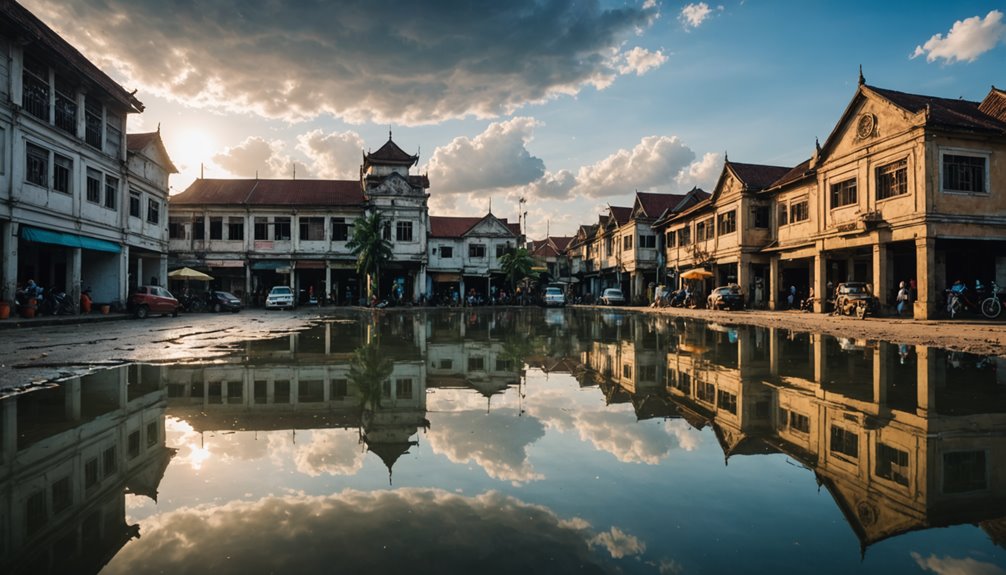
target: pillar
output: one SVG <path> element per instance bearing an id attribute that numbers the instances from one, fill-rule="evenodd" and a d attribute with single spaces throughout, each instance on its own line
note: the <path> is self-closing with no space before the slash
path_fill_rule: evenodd
<path id="1" fill-rule="evenodd" d="M 825 340 L 826 335 L 820 334 L 811 334 L 811 352 L 814 368 L 814 379 L 819 387 L 826 381 L 827 373 L 827 360 Z"/>
<path id="2" fill-rule="evenodd" d="M 0 271 L 0 297 L 9 302 L 13 301 L 17 287 L 18 247 L 19 243 L 18 232 L 18 225 L 9 221 L 1 221 L 0 226 L 0 248 L 3 256 Z"/>
<path id="3" fill-rule="evenodd" d="M 888 254 L 889 250 L 886 244 L 873 244 L 872 276 L 873 274 L 873 290 L 874 294 L 878 299 L 881 305 L 885 308 L 889 305 L 889 293 L 892 286 Z"/>
<path id="4" fill-rule="evenodd" d="M 927 417 L 931 409 L 935 408 L 936 389 L 941 386 L 941 380 L 944 375 L 944 367 L 938 365 L 938 353 L 936 348 L 921 345 L 916 346 L 917 368 L 917 414 L 921 417 Z"/>
<path id="5" fill-rule="evenodd" d="M 738 259 L 737 266 L 737 273 L 736 282 L 745 296 L 745 300 L 749 308 L 753 302 L 753 295 L 750 284 L 750 260 L 742 254 Z"/>
<path id="6" fill-rule="evenodd" d="M 252 298 L 253 291 L 252 270 L 251 262 L 246 261 L 244 266 L 245 270 L 245 303 L 250 305 L 255 301 Z"/>
<path id="7" fill-rule="evenodd" d="M 74 313 L 79 313 L 79 307 L 81 287 L 82 248 L 70 248 L 68 251 L 69 257 L 66 264 L 66 296 L 72 306 Z"/>
<path id="8" fill-rule="evenodd" d="M 168 253 L 161 253 L 158 262 L 158 266 L 157 273 L 159 281 L 159 285 L 163 286 L 167 286 Z"/>
<path id="9" fill-rule="evenodd" d="M 914 303 L 914 318 L 919 319 L 930 319 L 935 316 L 940 304 L 938 284 L 938 277 L 942 275 L 942 270 L 937 271 L 935 238 L 927 237 L 922 237 L 915 240 L 916 249 L 917 297 Z"/>
<path id="10" fill-rule="evenodd" d="M 815 293 L 814 312 L 821 313 L 825 311 L 825 302 L 828 296 L 826 295 L 827 259 L 824 253 L 820 252 L 813 257 L 812 284 Z"/>
<path id="11" fill-rule="evenodd" d="M 781 329 L 769 327 L 769 373 L 774 376 L 779 376 L 779 369 L 781 350 Z"/>
<path id="12" fill-rule="evenodd" d="M 886 402 L 888 394 L 887 386 L 890 373 L 889 361 L 893 344 L 880 343 L 873 350 L 873 407 L 879 412 L 883 412 L 886 408 Z"/>
<path id="13" fill-rule="evenodd" d="M 67 419 L 75 422 L 80 421 L 82 404 L 81 395 L 81 385 L 80 378 L 76 377 L 61 383 L 60 386 L 63 390 L 64 396 L 64 412 Z"/>
<path id="14" fill-rule="evenodd" d="M 318 294 L 319 296 L 319 303 L 322 301 L 327 301 L 329 296 L 333 291 L 332 280 L 331 282 L 332 275 L 332 271 L 330 266 L 326 263 L 325 268 L 324 290 L 322 294 Z"/>
<path id="15" fill-rule="evenodd" d="M 119 275 L 117 301 L 124 304 L 128 297 L 128 291 L 132 286 L 140 285 L 139 278 L 133 278 L 134 281 L 130 281 L 128 269 L 129 255 L 129 245 L 124 245 L 119 255 Z"/>
<path id="16" fill-rule="evenodd" d="M 764 289 L 768 290 L 768 306 L 770 310 L 778 309 L 779 274 L 779 255 L 774 255 L 770 258 L 768 282 Z"/>
<path id="17" fill-rule="evenodd" d="M 0 444 L 0 461 L 8 463 L 16 456 L 18 435 L 17 422 L 18 421 L 17 410 L 18 402 L 15 400 L 0 401 L 0 426 L 2 426 L 2 433 L 0 433 L 0 438 L 2 438 L 2 444 Z"/>

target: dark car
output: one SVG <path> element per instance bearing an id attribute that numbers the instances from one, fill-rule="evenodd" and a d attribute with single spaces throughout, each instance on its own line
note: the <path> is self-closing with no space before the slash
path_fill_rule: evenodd
<path id="1" fill-rule="evenodd" d="M 235 313 L 240 311 L 243 307 L 242 301 L 232 293 L 224 291 L 212 291 L 209 295 L 209 309 L 215 312 L 229 311 Z"/>
<path id="2" fill-rule="evenodd" d="M 877 298 L 873 295 L 870 285 L 864 282 L 844 282 L 838 284 L 835 293 L 835 314 L 848 315 L 855 315 L 861 318 L 869 314 L 876 314 L 879 306 Z"/>
<path id="3" fill-rule="evenodd" d="M 138 286 L 127 301 L 127 310 L 131 311 L 137 318 L 143 319 L 152 314 L 156 314 L 177 316 L 179 312 L 180 302 L 164 287 L 149 285 L 151 286 Z"/>
<path id="4" fill-rule="evenodd" d="M 707 308 L 717 310 L 723 309 L 736 310 L 744 309 L 744 297 L 738 285 L 728 285 L 714 288 L 707 298 Z"/>

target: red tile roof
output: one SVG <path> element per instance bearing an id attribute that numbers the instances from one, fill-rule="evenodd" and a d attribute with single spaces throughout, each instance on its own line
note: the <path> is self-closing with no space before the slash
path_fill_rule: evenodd
<path id="1" fill-rule="evenodd" d="M 610 211 L 611 215 L 614 219 L 616 224 L 620 226 L 628 222 L 631 216 L 632 211 L 632 207 L 619 207 L 611 206 Z"/>
<path id="2" fill-rule="evenodd" d="M 177 169 L 171 160 L 160 136 L 160 131 L 155 132 L 127 134 L 127 150 L 130 152 L 138 152 L 142 150 L 149 144 L 154 143 L 159 150 L 167 164 L 164 168 L 171 173 L 178 173 Z"/>
<path id="3" fill-rule="evenodd" d="M 144 105 L 128 91 L 102 71 L 32 13 L 13 0 L 0 0 L 0 18 L 11 22 L 20 37 L 27 41 L 27 49 L 32 50 L 31 41 L 37 42 L 41 48 L 65 62 L 83 76 L 96 84 L 113 99 L 123 106 L 131 109 L 136 112 L 143 112 Z"/>
<path id="4" fill-rule="evenodd" d="M 815 173 L 810 168 L 811 159 L 809 159 L 802 162 L 790 170 L 777 180 L 771 184 L 770 189 L 779 188 L 798 181 Z"/>
<path id="5" fill-rule="evenodd" d="M 735 162 L 727 162 L 727 164 L 734 172 L 740 181 L 753 191 L 757 191 L 768 187 L 785 175 L 792 169 L 789 167 L 741 163 Z"/>
<path id="6" fill-rule="evenodd" d="M 366 202 L 359 181 L 320 180 L 211 179 L 198 179 L 183 192 L 170 197 L 170 205 L 286 205 L 311 206 L 361 206 Z"/>
<path id="7" fill-rule="evenodd" d="M 461 238 L 470 230 L 489 216 L 477 217 L 435 216 L 430 216 L 430 236 L 441 238 Z M 510 223 L 504 218 L 495 218 L 504 225 L 516 236 L 520 235 L 519 223 Z"/>
<path id="8" fill-rule="evenodd" d="M 1006 122 L 1006 92 L 993 86 L 989 93 L 979 106 L 979 110 L 983 113 Z"/>
<path id="9" fill-rule="evenodd" d="M 1006 134 L 1006 122 L 981 111 L 979 103 L 960 99 L 951 99 L 911 94 L 869 86 L 865 87 L 900 107 L 914 113 L 918 113 L 928 109 L 927 125 L 933 125 L 974 131 Z"/>
<path id="10" fill-rule="evenodd" d="M 652 218 L 657 218 L 667 210 L 672 209 L 685 199 L 685 194 L 651 193 L 637 192 L 636 197 L 647 217 Z"/>

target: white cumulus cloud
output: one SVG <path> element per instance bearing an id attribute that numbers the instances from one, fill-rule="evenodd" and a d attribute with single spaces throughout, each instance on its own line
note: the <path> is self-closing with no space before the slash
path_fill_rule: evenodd
<path id="1" fill-rule="evenodd" d="M 213 163 L 227 172 L 227 174 L 215 174 L 211 171 L 206 173 L 206 177 L 221 177 L 230 176 L 242 178 L 258 177 L 263 178 L 293 178 L 293 166 L 294 160 L 285 151 L 285 144 L 278 140 L 271 141 L 257 136 L 253 136 L 246 139 L 237 145 L 228 148 L 213 156 Z M 306 178 L 311 175 L 302 162 L 298 167 L 297 176 Z"/>
<path id="2" fill-rule="evenodd" d="M 976 16 L 955 22 L 950 31 L 944 36 L 938 33 L 934 35 L 924 44 L 916 47 L 911 59 L 924 55 L 929 63 L 941 59 L 948 63 L 959 61 L 972 62 L 985 53 L 991 50 L 1006 39 L 1006 25 L 1003 21 L 1003 12 L 993 9 L 984 18 Z"/>
<path id="3" fill-rule="evenodd" d="M 361 136 L 355 132 L 351 131 L 340 133 L 325 133 L 321 130 L 314 130 L 298 137 L 297 149 L 308 157 L 312 164 L 314 173 L 319 177 L 329 179 L 356 179 L 359 175 L 359 169 L 365 144 Z"/>
<path id="4" fill-rule="evenodd" d="M 683 7 L 679 15 L 679 19 L 685 27 L 697 28 L 705 22 L 709 18 L 714 10 L 705 2 L 687 4 Z M 722 7 L 718 7 L 717 10 L 722 10 Z"/>

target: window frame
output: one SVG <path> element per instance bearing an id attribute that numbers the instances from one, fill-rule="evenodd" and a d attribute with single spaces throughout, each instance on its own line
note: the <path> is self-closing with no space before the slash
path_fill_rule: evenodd
<path id="1" fill-rule="evenodd" d="M 716 221 L 717 235 L 721 236 L 729 234 L 736 233 L 737 229 L 737 224 L 736 209 L 721 213 L 716 215 Z"/>
<path id="2" fill-rule="evenodd" d="M 939 178 L 940 192 L 953 195 L 965 195 L 986 196 L 990 194 L 991 185 L 990 176 L 991 152 L 985 151 L 956 148 L 941 148 L 939 159 Z M 946 172 L 946 156 L 960 157 L 981 158 L 983 163 L 982 181 L 982 190 L 976 191 L 957 189 L 948 189 L 945 185 L 947 175 Z"/>
<path id="3" fill-rule="evenodd" d="M 831 210 L 853 206 L 858 204 L 858 183 L 856 175 L 848 178 L 830 183 L 829 188 L 829 204 Z M 844 203 L 837 203 L 840 201 Z"/>
<path id="4" fill-rule="evenodd" d="M 112 211 L 117 211 L 118 207 L 118 195 L 119 179 L 108 174 L 104 174 L 104 197 L 103 206 Z"/>
<path id="5" fill-rule="evenodd" d="M 24 181 L 33 185 L 48 189 L 50 180 L 50 151 L 46 148 L 30 142 L 26 142 L 25 153 L 25 172 Z M 33 174 L 41 180 L 38 181 L 31 179 Z M 31 160 L 40 165 L 33 168 Z"/>
<path id="6" fill-rule="evenodd" d="M 875 185 L 875 198 L 877 202 L 908 195 L 908 161 L 906 157 L 877 166 L 874 171 Z M 891 192 L 887 192 L 888 188 L 895 191 Z"/>
<path id="7" fill-rule="evenodd" d="M 414 242 L 413 226 L 413 222 L 410 220 L 400 220 L 395 222 L 395 237 L 397 242 Z"/>
<path id="8" fill-rule="evenodd" d="M 130 189 L 129 192 L 129 214 L 131 217 L 140 218 L 142 211 L 141 207 L 142 205 L 142 194 L 138 191 Z"/>
<path id="9" fill-rule="evenodd" d="M 151 224 L 159 224 L 160 220 L 160 201 L 154 198 L 148 198 L 147 214 L 146 221 Z"/>
<path id="10" fill-rule="evenodd" d="M 469 249 L 469 259 L 485 259 L 487 256 L 486 244 L 480 243 L 473 243 L 468 245 Z"/>

